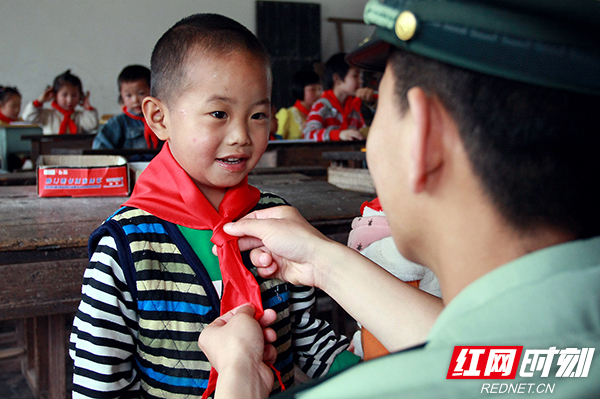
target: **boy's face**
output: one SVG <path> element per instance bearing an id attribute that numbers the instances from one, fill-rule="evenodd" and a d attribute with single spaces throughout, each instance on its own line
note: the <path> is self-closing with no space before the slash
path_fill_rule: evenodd
<path id="1" fill-rule="evenodd" d="M 21 107 L 21 96 L 17 95 L 11 95 L 8 99 L 4 104 L 0 106 L 0 112 L 7 117 L 13 119 L 17 119 L 19 115 Z"/>
<path id="2" fill-rule="evenodd" d="M 82 98 L 79 88 L 70 84 L 64 84 L 58 91 L 55 96 L 56 101 L 59 106 L 64 109 L 68 111 L 73 111 L 80 102 Z"/>
<path id="3" fill-rule="evenodd" d="M 136 114 L 142 114 L 142 100 L 146 97 L 150 95 L 150 87 L 144 79 L 134 81 L 121 83 L 120 88 L 120 94 L 123 104 L 129 112 Z"/>
<path id="4" fill-rule="evenodd" d="M 317 101 L 320 97 L 322 93 L 322 88 L 321 84 L 316 83 L 318 84 L 312 84 L 304 86 L 304 100 L 305 104 L 309 107 Z"/>
<path id="5" fill-rule="evenodd" d="M 346 75 L 343 80 L 340 79 L 337 84 L 337 90 L 342 93 L 349 95 L 355 95 L 357 90 L 360 86 L 360 72 L 358 68 L 354 67 L 350 67 Z"/>
<path id="6" fill-rule="evenodd" d="M 257 163 L 265 150 L 268 142 L 270 119 L 270 97 L 271 89 L 267 66 L 264 61 L 247 52 L 235 51 L 224 55 L 202 54 L 191 55 L 188 60 L 186 81 L 180 85 L 186 88 L 179 97 L 173 98 L 168 105 L 165 119 L 166 133 L 170 148 L 174 157 L 208 199 L 217 198 L 229 188 L 239 183 Z"/>

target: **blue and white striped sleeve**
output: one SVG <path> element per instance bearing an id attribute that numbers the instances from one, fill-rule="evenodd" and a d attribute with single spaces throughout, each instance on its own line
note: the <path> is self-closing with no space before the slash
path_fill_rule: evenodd
<path id="1" fill-rule="evenodd" d="M 73 381 L 73 398 L 123 398 L 139 396 L 139 381 L 134 364 L 138 326 L 135 300 L 129 291 L 123 271 L 118 262 L 117 246 L 112 236 L 104 236 L 100 240 L 85 272 L 82 289 L 82 298 L 73 325 L 70 341 L 69 353 L 74 362 Z"/>
<path id="2" fill-rule="evenodd" d="M 290 310 L 292 326 L 292 343 L 294 348 L 296 365 L 306 374 L 313 379 L 327 374 L 336 357 L 348 348 L 350 343 L 344 335 L 338 336 L 326 321 L 317 319 L 311 314 L 311 310 L 316 302 L 314 287 L 296 286 L 290 284 Z"/>

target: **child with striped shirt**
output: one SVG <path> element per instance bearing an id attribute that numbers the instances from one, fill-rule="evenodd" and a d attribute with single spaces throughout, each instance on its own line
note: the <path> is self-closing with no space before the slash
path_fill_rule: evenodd
<path id="1" fill-rule="evenodd" d="M 245 216 L 249 211 L 287 204 L 284 200 L 248 185 L 247 174 L 256 165 L 267 145 L 269 132 L 271 80 L 269 59 L 265 49 L 252 33 L 231 19 L 216 14 L 197 14 L 181 20 L 160 38 L 151 56 L 151 95 L 143 100 L 143 112 L 149 125 L 164 145 L 139 178 L 130 199 L 91 236 L 89 245 L 90 263 L 85 273 L 81 301 L 71 336 L 70 354 L 74 361 L 73 398 L 125 397 L 196 398 L 212 396 L 218 375 L 196 343 L 200 332 L 217 317 L 242 304 L 250 302 L 254 307 L 257 321 L 266 311 L 277 315 L 272 327 L 278 334 L 274 344 L 278 355 L 267 364 L 276 377 L 275 391 L 294 384 L 294 364 L 310 377 L 324 376 L 330 369 L 358 362 L 347 349 L 349 342 L 345 337 L 337 338 L 327 323 L 313 318 L 309 312 L 315 300 L 312 288 L 291 286 L 277 279 L 261 279 L 245 254 L 240 254 L 237 239 L 224 233 L 222 225 Z M 218 258 L 211 252 L 214 244 Z"/>

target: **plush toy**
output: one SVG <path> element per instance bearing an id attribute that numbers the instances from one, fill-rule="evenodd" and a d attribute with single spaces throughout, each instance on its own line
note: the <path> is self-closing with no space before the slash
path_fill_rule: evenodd
<path id="1" fill-rule="evenodd" d="M 404 258 L 399 252 L 395 246 L 387 219 L 380 205 L 378 197 L 372 201 L 363 203 L 361 207 L 361 216 L 354 219 L 352 223 L 352 229 L 349 235 L 348 246 L 362 254 L 401 280 L 435 296 L 441 297 L 441 293 L 438 279 L 429 268 L 412 262 Z M 353 341 L 355 354 L 367 360 L 389 353 L 366 329 L 362 328 L 354 335 Z"/>

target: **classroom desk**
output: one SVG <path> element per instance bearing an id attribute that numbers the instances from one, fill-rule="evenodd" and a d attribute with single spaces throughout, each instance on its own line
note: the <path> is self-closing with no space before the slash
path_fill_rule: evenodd
<path id="1" fill-rule="evenodd" d="M 336 152 L 359 151 L 365 147 L 365 141 L 340 141 L 320 142 L 305 140 L 275 140 L 268 143 L 267 148 L 261 160 L 257 166 L 258 169 L 294 167 L 313 167 L 328 168 L 330 161 L 322 157 L 325 152 Z M 124 156 L 129 160 L 133 156 L 139 156 L 156 154 L 157 150 L 150 150 L 100 149 L 91 149 L 91 145 L 88 149 L 83 149 L 81 154 L 106 155 L 120 155 Z M 40 152 L 40 154 L 45 154 L 46 152 Z M 48 148 L 42 149 L 47 151 Z"/>
<path id="2" fill-rule="evenodd" d="M 57 134 L 31 134 L 22 136 L 24 140 L 29 140 L 31 148 L 31 159 L 35 166 L 39 155 L 81 155 L 85 149 L 91 149 L 95 134 L 65 134 L 61 135 Z"/>
<path id="3" fill-rule="evenodd" d="M 325 167 L 329 166 L 329 160 L 324 159 L 322 155 L 324 152 L 337 151 L 359 151 L 365 147 L 365 141 L 338 141 L 320 142 L 304 140 L 280 140 L 276 141 L 270 141 L 259 165 L 260 166 L 280 167 L 295 166 L 318 166 Z"/>
<path id="4" fill-rule="evenodd" d="M 90 233 L 126 200 L 122 197 L 45 198 L 37 197 L 35 186 L 0 187 L 0 289 L 0 320 L 26 318 L 25 339 L 27 354 L 23 367 L 23 371 L 36 398 L 66 398 L 66 371 L 68 334 L 73 315 L 79 303 L 83 271 L 87 265 L 87 240 Z M 315 180 L 299 174 L 249 176 L 250 182 L 263 190 L 277 193 L 288 199 L 317 228 L 334 238 L 345 240 L 352 219 L 359 214 L 360 205 L 373 196 L 339 189 L 321 180 Z"/>

